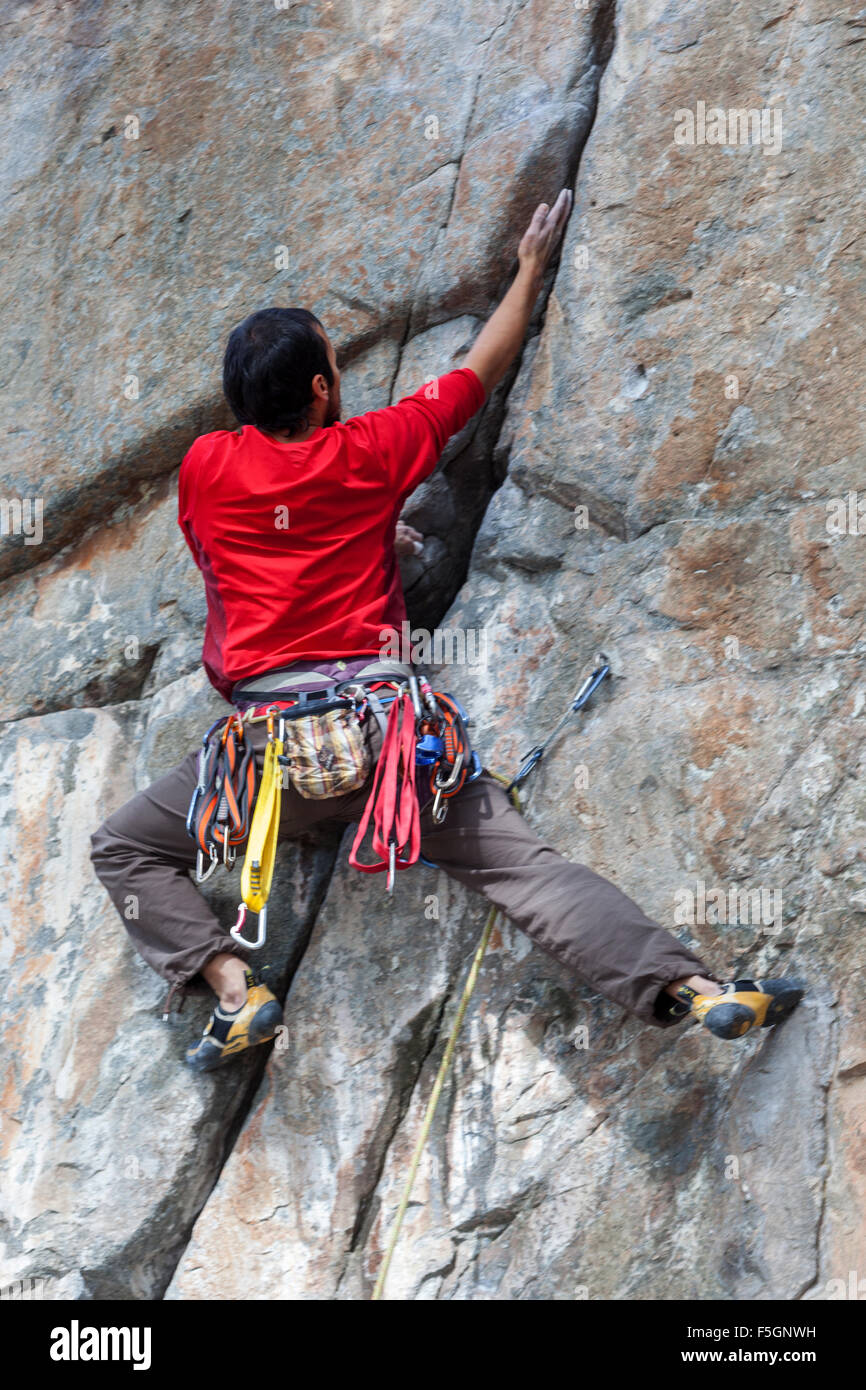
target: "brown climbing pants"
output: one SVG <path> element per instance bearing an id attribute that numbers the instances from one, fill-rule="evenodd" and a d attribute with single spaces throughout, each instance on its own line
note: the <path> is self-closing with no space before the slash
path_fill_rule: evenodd
<path id="1" fill-rule="evenodd" d="M 663 985 L 697 973 L 715 978 L 697 956 L 649 918 L 618 888 L 583 865 L 570 862 L 538 838 L 511 803 L 502 785 L 486 773 L 452 799 L 443 825 L 433 824 L 430 802 L 421 811 L 421 853 L 451 877 L 483 895 L 529 937 L 603 995 L 647 1022 L 665 1026 L 653 1009 Z M 113 814 L 92 837 L 92 863 L 123 919 L 133 944 L 148 963 L 172 984 L 186 984 L 218 953 L 248 956 L 219 923 L 190 877 L 196 849 L 184 826 L 197 775 L 197 753 L 190 753 L 178 766 Z M 280 838 L 287 841 L 317 823 L 359 821 L 369 792 L 369 784 L 360 790 L 328 801 L 305 800 L 291 787 L 282 792 Z M 249 727 L 260 770 L 267 729 L 261 724 Z M 367 723 L 374 758 L 382 741 L 373 719 Z M 134 897 L 138 916 L 130 921 L 123 911 Z M 378 880 L 370 891 L 382 891 Z"/>

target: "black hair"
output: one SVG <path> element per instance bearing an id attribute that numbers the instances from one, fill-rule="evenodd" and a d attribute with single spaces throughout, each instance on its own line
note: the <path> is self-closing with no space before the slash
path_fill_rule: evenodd
<path id="1" fill-rule="evenodd" d="M 229 336 L 223 363 L 223 390 L 230 408 L 241 425 L 251 424 L 266 432 L 297 432 L 307 426 L 309 408 L 312 402 L 312 379 L 320 372 L 331 385 L 333 377 L 319 320 L 307 309 L 271 307 L 253 313 L 234 329 Z"/>

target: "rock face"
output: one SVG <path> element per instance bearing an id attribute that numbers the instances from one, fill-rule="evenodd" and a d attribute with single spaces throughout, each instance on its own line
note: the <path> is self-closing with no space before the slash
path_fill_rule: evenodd
<path id="1" fill-rule="evenodd" d="M 473 711 L 475 741 L 490 767 L 506 770 L 555 723 L 599 647 L 614 677 L 538 768 L 525 811 L 546 838 L 613 879 L 725 974 L 805 973 L 810 995 L 785 1028 L 725 1046 L 695 1028 L 648 1030 L 593 994 L 506 923 L 496 928 L 442 1098 L 388 1281 L 388 1297 L 410 1299 L 818 1299 L 846 1296 L 862 1276 L 866 1067 L 862 933 L 866 910 L 863 704 L 864 477 L 863 152 L 845 133 L 862 123 L 861 16 L 838 14 L 827 0 L 745 16 L 720 4 L 419 4 L 188 5 L 181 38 L 171 6 L 152 0 L 139 15 L 106 5 L 13 15 L 5 99 L 13 122 L 3 200 L 12 306 L 2 375 L 13 431 L 5 498 L 45 499 L 42 544 L 3 534 L 4 793 L 0 823 L 8 862 L 0 1193 L 0 1282 L 43 1276 L 49 1297 L 368 1299 L 484 912 L 431 868 L 399 876 L 395 898 L 349 871 L 333 837 L 300 846 L 282 858 L 268 964 L 287 1000 L 285 1045 L 213 1079 L 190 1078 L 178 1060 L 207 998 L 169 1030 L 159 1020 L 160 983 L 134 957 L 86 858 L 88 834 L 105 812 L 182 756 L 219 706 L 196 669 L 203 600 L 173 520 L 173 472 L 195 432 L 223 424 L 216 383 L 221 341 L 236 319 L 265 301 L 311 303 L 349 361 L 343 396 L 351 413 L 393 399 L 458 360 L 505 281 L 518 233 L 534 201 L 573 181 L 575 214 L 521 365 L 409 504 L 429 541 L 404 574 L 415 621 L 478 636 L 485 659 L 440 672 Z M 229 917 L 235 884 L 218 888 Z"/>

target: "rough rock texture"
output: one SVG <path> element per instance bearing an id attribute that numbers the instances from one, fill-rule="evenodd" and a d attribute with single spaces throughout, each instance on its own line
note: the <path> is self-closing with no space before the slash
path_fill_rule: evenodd
<path id="1" fill-rule="evenodd" d="M 2 1282 L 49 1274 L 57 1296 L 369 1298 L 483 911 L 433 869 L 400 876 L 393 901 L 334 859 L 331 841 L 285 855 L 270 957 L 288 996 L 286 1046 L 205 1084 L 176 1065 L 188 1030 L 161 1028 L 158 983 L 133 958 L 85 861 L 87 832 L 103 812 L 189 747 L 215 703 L 195 669 L 201 590 L 172 525 L 172 473 L 189 437 L 222 421 L 215 395 L 219 344 L 231 322 L 265 299 L 312 302 L 351 361 L 344 394 L 350 411 L 390 399 L 458 359 L 503 281 L 526 210 L 564 178 L 575 179 L 576 204 L 562 258 L 521 366 L 409 505 L 430 540 L 405 573 L 416 620 L 478 630 L 489 661 L 441 673 L 474 711 L 476 742 L 491 767 L 506 769 L 555 721 L 600 646 L 615 677 L 537 772 L 526 813 L 548 839 L 614 879 L 725 973 L 807 973 L 810 997 L 784 1029 L 723 1046 L 693 1027 L 662 1032 L 637 1026 L 503 924 L 494 934 L 391 1269 L 390 1298 L 829 1298 L 864 1264 L 864 1032 L 863 535 L 827 527 L 831 499 L 864 495 L 863 149 L 846 134 L 862 125 L 862 17 L 817 0 L 769 11 L 624 0 L 617 5 L 318 3 L 283 10 L 191 4 L 180 42 L 170 5 L 15 10 L 7 102 L 19 125 L 4 178 L 9 285 L 20 298 L 39 258 L 52 289 L 41 329 L 25 314 L 4 376 L 14 433 L 6 495 L 45 496 L 45 543 L 3 537 L 4 763 L 20 773 L 6 785 L 1 823 L 14 883 L 4 945 L 6 1073 L 0 1136 Z M 698 104 L 782 110 L 782 148 L 675 144 L 676 111 Z M 125 116 L 139 113 L 139 140 L 123 138 Z M 126 374 L 140 375 L 139 400 L 123 397 Z M 274 248 L 286 242 L 291 269 L 275 270 Z"/>
<path id="2" fill-rule="evenodd" d="M 193 996 L 177 1019 L 185 1026 L 166 1027 L 161 1018 L 167 987 L 131 951 L 89 863 L 89 833 L 106 813 L 175 762 L 198 733 L 203 712 L 218 702 L 205 694 L 203 678 L 197 675 L 172 683 L 150 702 L 65 711 L 5 727 L 0 743 L 7 778 L 0 801 L 3 882 L 14 884 L 7 900 L 2 950 L 6 1063 L 2 1096 L 2 1209 L 3 1283 L 36 1275 L 54 1281 L 75 1273 L 84 1296 L 154 1298 L 164 1286 L 185 1243 L 187 1231 L 221 1164 L 233 1131 L 261 1074 L 264 1057 L 249 1055 L 238 1072 L 190 1082 L 181 1054 L 210 1008 L 203 995 Z M 274 988 L 282 992 L 304 946 L 333 861 L 333 845 L 294 848 L 280 869 L 280 910 L 267 954 Z M 225 881 L 209 891 L 227 924 L 233 919 L 238 885 Z"/>

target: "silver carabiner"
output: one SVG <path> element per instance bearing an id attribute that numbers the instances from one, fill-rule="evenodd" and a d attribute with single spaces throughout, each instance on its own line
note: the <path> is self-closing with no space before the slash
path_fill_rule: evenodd
<path id="1" fill-rule="evenodd" d="M 444 793 L 452 789 L 457 783 L 464 759 L 464 752 L 461 750 L 457 755 L 451 772 L 447 779 L 443 781 L 440 776 L 441 770 L 441 764 L 437 769 L 434 779 L 434 785 L 438 792 Z"/>
<path id="2" fill-rule="evenodd" d="M 203 883 L 214 873 L 219 864 L 219 859 L 211 851 L 209 854 L 210 866 L 206 872 L 202 872 L 202 868 L 204 860 L 204 853 L 200 848 L 197 852 L 195 876 L 197 885 Z"/>
<path id="3" fill-rule="evenodd" d="M 386 883 L 386 889 L 389 893 L 393 891 L 395 885 L 396 871 L 396 858 L 397 846 L 395 841 L 391 841 L 388 848 L 389 854 L 388 873 Z"/>
<path id="4" fill-rule="evenodd" d="M 256 941 L 249 941 L 242 934 L 248 910 L 246 904 L 242 902 L 239 906 L 237 919 L 229 934 L 233 939 L 246 948 L 252 950 L 259 950 L 266 944 L 267 919 L 267 904 L 264 905 L 258 914 L 257 931 Z"/>
<path id="5" fill-rule="evenodd" d="M 409 694 L 411 698 L 416 719 L 419 724 L 423 718 L 423 711 L 420 696 L 418 680 L 414 671 L 410 670 L 408 677 Z"/>
<path id="6" fill-rule="evenodd" d="M 442 823 L 446 817 L 448 806 L 444 796 L 457 784 L 464 759 L 465 753 L 461 750 L 457 755 L 451 772 L 445 780 L 441 780 L 441 763 L 437 768 L 433 780 L 435 794 L 432 809 L 432 816 L 434 823 L 438 825 Z"/>

